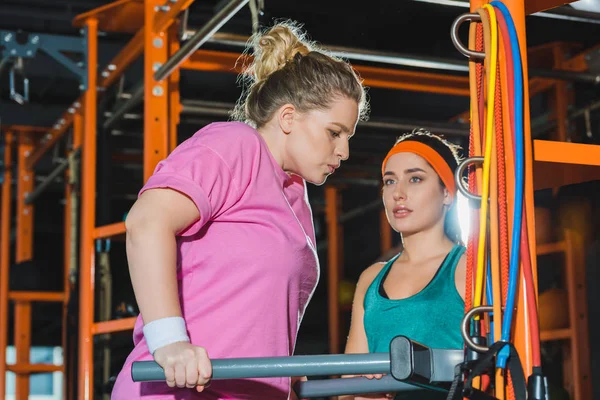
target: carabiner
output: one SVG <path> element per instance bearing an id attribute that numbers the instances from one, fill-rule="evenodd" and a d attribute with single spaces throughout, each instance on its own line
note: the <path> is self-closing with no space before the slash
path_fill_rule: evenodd
<path id="1" fill-rule="evenodd" d="M 468 14 L 463 14 L 456 18 L 452 24 L 451 29 L 451 39 L 456 49 L 471 60 L 485 60 L 485 53 L 472 50 L 468 49 L 460 40 L 458 34 L 458 30 L 461 24 L 466 21 L 476 21 L 481 22 L 481 16 L 476 13 L 466 13 Z"/>
<path id="2" fill-rule="evenodd" d="M 493 312 L 493 306 L 480 306 L 473 308 L 466 313 L 461 323 L 461 333 L 466 345 L 472 350 L 480 353 L 484 353 L 488 351 L 489 347 L 480 345 L 474 342 L 471 338 L 469 331 L 470 321 L 473 316 L 478 315 L 485 313 L 489 313 Z"/>
<path id="3" fill-rule="evenodd" d="M 470 200 L 481 202 L 481 196 L 476 195 L 472 193 L 464 186 L 462 178 L 465 168 L 469 165 L 473 163 L 484 163 L 484 157 L 479 156 L 467 158 L 461 162 L 455 172 L 455 181 L 458 191 Z"/>

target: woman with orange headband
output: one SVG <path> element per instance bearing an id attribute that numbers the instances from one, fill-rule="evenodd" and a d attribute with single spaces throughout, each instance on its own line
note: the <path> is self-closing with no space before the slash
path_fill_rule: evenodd
<path id="1" fill-rule="evenodd" d="M 466 271 L 465 248 L 462 243 L 457 214 L 454 174 L 459 162 L 458 147 L 435 135 L 423 130 L 417 130 L 400 138 L 386 156 L 382 164 L 383 200 L 388 221 L 392 228 L 401 235 L 401 252 L 385 263 L 376 263 L 365 270 L 360 276 L 354 298 L 351 325 L 345 352 L 350 353 L 388 352 L 391 339 L 401 334 L 432 348 L 463 349 L 463 343 L 459 327 L 464 314 L 464 298 Z M 429 399 L 446 398 L 446 393 L 421 391 L 400 393 L 394 398 Z M 347 396 L 342 399 L 393 398 L 393 394 L 375 394 L 373 395 Z"/>

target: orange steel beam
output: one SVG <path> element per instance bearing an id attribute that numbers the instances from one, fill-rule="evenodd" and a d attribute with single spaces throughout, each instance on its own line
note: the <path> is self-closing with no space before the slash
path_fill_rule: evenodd
<path id="1" fill-rule="evenodd" d="M 144 13 L 146 22 L 144 28 L 145 35 L 144 46 L 144 146 L 143 154 L 144 160 L 144 183 L 150 177 L 159 161 L 166 158 L 168 150 L 168 108 L 169 90 L 168 80 L 157 82 L 154 78 L 154 72 L 168 60 L 169 38 L 166 31 L 154 32 L 153 22 L 157 12 L 155 8 L 161 5 L 162 0 L 145 0 L 145 6 Z"/>
<path id="2" fill-rule="evenodd" d="M 78 400 L 90 400 L 93 396 L 93 352 L 92 329 L 94 318 L 94 295 L 95 257 L 93 242 L 93 234 L 95 227 L 96 149 L 97 76 L 97 35 L 98 21 L 92 18 L 86 21 L 88 29 L 88 88 L 85 93 L 84 110 L 84 129 L 82 159 L 81 225 L 80 246 L 80 262 L 81 268 L 79 286 L 80 309 L 79 314 L 79 341 Z"/>
<path id="3" fill-rule="evenodd" d="M 329 319 L 329 353 L 336 354 L 340 352 L 339 333 L 339 287 L 340 275 L 339 271 L 340 261 L 340 251 L 339 244 L 340 232 L 338 220 L 339 216 L 339 198 L 338 189 L 333 186 L 326 186 L 325 191 L 326 214 L 328 249 L 328 297 Z"/>
<path id="4" fill-rule="evenodd" d="M 415 91 L 462 96 L 469 96 L 468 78 L 464 77 L 415 71 L 411 71 L 358 65 L 353 65 L 354 69 L 358 72 L 366 85 L 372 87 Z M 180 66 L 184 69 L 217 72 L 240 73 L 243 66 L 250 60 L 238 53 L 200 49 L 196 51 L 190 58 Z"/>
<path id="5" fill-rule="evenodd" d="M 600 166 L 600 146 L 587 144 L 538 140 L 534 140 L 533 150 L 536 161 L 546 162 Z"/>
<path id="6" fill-rule="evenodd" d="M 12 131 L 6 131 L 5 138 L 4 167 L 4 180 L 2 184 L 1 210 L 0 221 L 0 394 L 6 393 L 6 350 L 8 343 L 8 303 L 10 256 L 10 230 L 11 226 L 12 176 L 12 158 L 14 135 Z"/>
<path id="7" fill-rule="evenodd" d="M 18 301 L 15 305 L 15 313 L 14 336 L 16 359 L 16 364 L 29 364 L 30 360 L 31 338 L 31 303 L 27 301 Z M 29 398 L 29 373 L 25 373 L 16 375 L 15 399 L 24 400 Z"/>
<path id="8" fill-rule="evenodd" d="M 93 334 L 97 335 L 101 334 L 112 333 L 121 331 L 132 330 L 138 317 L 131 317 L 129 318 L 99 322 L 95 323 L 93 327 Z"/>
<path id="9" fill-rule="evenodd" d="M 180 69 L 178 68 L 171 73 L 167 79 L 167 83 L 169 96 L 169 118 L 168 147 L 167 152 L 169 153 L 174 150 L 178 143 L 177 130 L 180 120 L 181 107 L 179 86 L 180 78 Z M 172 57 L 180 48 L 177 34 L 179 28 L 178 24 L 174 24 L 169 29 L 169 53 Z"/>
<path id="10" fill-rule="evenodd" d="M 126 229 L 125 228 L 125 223 L 123 222 L 116 223 L 98 227 L 95 228 L 93 236 L 97 239 L 104 238 L 113 238 L 116 236 L 125 234 Z"/>
<path id="11" fill-rule="evenodd" d="M 34 172 L 26 167 L 26 158 L 32 152 L 34 145 L 32 135 L 28 133 L 19 133 L 18 138 L 18 163 L 17 186 L 17 227 L 16 250 L 15 261 L 17 264 L 21 262 L 31 260 L 33 251 L 33 218 L 34 208 L 32 204 L 26 205 L 25 200 L 26 196 L 33 191 L 34 185 Z"/>
<path id="12" fill-rule="evenodd" d="M 61 292 L 40 292 L 18 291 L 10 291 L 8 296 L 10 300 L 20 302 L 64 302 L 64 294 Z"/>

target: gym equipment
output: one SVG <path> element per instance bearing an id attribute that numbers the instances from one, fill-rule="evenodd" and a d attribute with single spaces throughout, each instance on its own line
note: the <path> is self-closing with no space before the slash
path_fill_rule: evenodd
<path id="1" fill-rule="evenodd" d="M 471 125 L 469 156 L 458 169 L 456 178 L 459 189 L 471 202 L 480 203 L 479 211 L 472 212 L 472 223 L 475 230 L 468 243 L 466 304 L 467 314 L 474 317 L 472 321 L 465 317 L 462 329 L 467 348 L 478 353 L 481 362 L 494 362 L 496 366 L 484 374 L 481 364 L 475 364 L 470 372 L 474 391 L 481 398 L 514 399 L 545 399 L 547 391 L 541 367 L 538 313 L 535 295 L 534 272 L 532 219 L 533 211 L 525 183 L 530 178 L 531 158 L 526 113 L 526 84 L 521 57 L 523 44 L 519 42 L 518 32 L 508 9 L 501 1 L 492 1 L 471 13 L 460 16 L 452 25 L 451 38 L 456 48 L 470 60 L 469 69 L 471 108 Z M 527 384 L 518 354 L 511 341 L 524 330 L 526 346 L 524 355 L 531 370 Z M 458 35 L 458 28 L 464 21 L 479 22 L 470 24 L 469 47 L 463 46 Z M 516 307 L 524 308 L 527 318 L 515 327 Z M 524 285 L 524 304 L 517 304 L 517 287 L 520 280 Z M 462 186 L 462 173 L 468 165 L 469 189 Z M 475 170 L 475 163 L 484 165 L 482 170 Z M 484 375 L 493 385 L 488 386 L 483 380 Z M 488 313 L 486 319 L 478 315 Z"/>
<path id="2" fill-rule="evenodd" d="M 448 391 L 455 378 L 455 366 L 464 360 L 464 350 L 431 349 L 404 336 L 397 336 L 391 341 L 389 353 L 350 354 L 330 355 L 308 355 L 284 357 L 212 359 L 213 379 L 229 379 L 281 377 L 377 374 L 387 374 L 382 379 L 369 379 L 364 377 L 315 380 L 297 383 L 294 389 L 299 397 L 306 398 L 352 394 L 395 392 L 426 389 L 442 391 Z M 150 381 L 165 381 L 165 375 L 161 367 L 155 361 L 141 361 L 132 363 L 132 377 L 135 382 Z"/>

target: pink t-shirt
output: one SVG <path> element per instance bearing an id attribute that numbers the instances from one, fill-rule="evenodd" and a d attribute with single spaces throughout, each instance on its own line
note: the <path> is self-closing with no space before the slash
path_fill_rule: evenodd
<path id="1" fill-rule="evenodd" d="M 177 273 L 183 313 L 192 343 L 206 348 L 210 358 L 292 356 L 301 319 L 319 278 L 319 269 L 312 216 L 304 181 L 296 176 L 290 176 L 277 164 L 260 134 L 248 125 L 240 122 L 223 122 L 208 125 L 180 145 L 164 160 L 159 163 L 141 192 L 153 188 L 172 188 L 189 196 L 199 209 L 201 218 L 178 236 L 178 256 Z M 142 331 L 143 321 L 139 315 L 134 330 L 134 348 L 118 377 L 112 395 L 115 400 L 153 399 L 288 399 L 291 378 L 270 378 L 235 380 L 214 380 L 209 388 L 200 394 L 193 389 L 172 389 L 162 382 L 133 383 L 131 379 L 131 362 L 151 359 Z"/>

